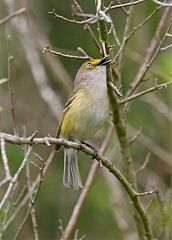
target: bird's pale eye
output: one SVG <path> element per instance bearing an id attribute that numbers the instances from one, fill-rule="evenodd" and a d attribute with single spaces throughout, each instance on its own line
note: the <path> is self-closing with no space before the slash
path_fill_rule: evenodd
<path id="1" fill-rule="evenodd" d="M 91 68 L 92 66 L 91 62 L 90 64 L 89 62 L 87 65 L 87 68 Z"/>

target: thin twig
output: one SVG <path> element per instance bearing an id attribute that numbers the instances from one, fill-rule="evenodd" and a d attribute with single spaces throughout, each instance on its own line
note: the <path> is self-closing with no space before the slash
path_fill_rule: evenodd
<path id="1" fill-rule="evenodd" d="M 94 16 L 88 19 L 82 21 L 78 21 L 73 19 L 69 19 L 56 13 L 55 14 L 55 9 L 51 10 L 53 11 L 47 12 L 52 15 L 56 18 L 58 18 L 71 23 L 80 24 L 84 24 L 88 23 L 91 24 L 96 22 L 97 20 L 97 16 Z"/>
<path id="2" fill-rule="evenodd" d="M 44 67 L 41 61 L 37 46 L 36 45 L 34 36 L 30 26 L 28 23 L 27 19 L 23 17 L 21 17 L 19 22 L 17 17 L 16 21 L 12 22 L 13 25 L 20 37 L 21 43 L 22 46 L 29 66 L 39 91 L 40 96 L 41 96 L 44 101 L 48 106 L 55 117 L 57 119 L 55 120 L 60 119 L 62 110 L 62 105 L 61 101 L 55 92 L 50 87 L 48 81 L 48 77 Z M 6 1 L 7 7 L 8 5 L 8 9 L 10 12 L 12 7 L 11 2 Z M 21 26 L 26 26 L 24 27 Z"/>
<path id="3" fill-rule="evenodd" d="M 166 46 L 161 48 L 160 50 L 162 51 L 166 50 L 170 48 L 172 48 L 172 44 L 170 44 Z"/>
<path id="4" fill-rule="evenodd" d="M 163 89 L 167 87 L 167 86 L 172 84 L 172 81 L 165 83 L 157 85 L 155 85 L 155 86 L 148 89 L 142 91 L 136 94 L 132 95 L 129 97 L 125 99 L 119 101 L 119 104 L 123 104 L 132 100 L 146 94 L 154 91 Z"/>
<path id="5" fill-rule="evenodd" d="M 121 4 L 113 6 L 110 7 L 110 9 L 108 8 L 105 10 L 107 11 L 116 9 L 125 7 L 133 5 L 136 5 L 144 2 L 146 0 L 140 0 L 136 1 L 133 1 L 126 3 Z"/>
<path id="6" fill-rule="evenodd" d="M 134 7 L 132 4 L 129 8 L 128 12 L 128 16 L 127 16 L 124 30 L 122 43 L 117 54 L 116 55 L 113 60 L 112 63 L 115 63 L 117 69 L 116 69 L 118 73 L 118 76 L 120 76 L 120 72 L 122 65 L 122 64 L 124 57 L 126 47 L 127 43 L 127 36 L 129 33 L 130 26 L 132 18 L 132 15 Z"/>
<path id="7" fill-rule="evenodd" d="M 95 161 L 92 165 L 88 175 L 83 189 L 82 190 L 80 195 L 75 205 L 72 213 L 69 220 L 67 225 L 63 233 L 63 238 L 64 240 L 68 239 L 77 222 L 79 214 L 81 210 L 87 195 L 88 195 L 89 192 L 92 185 L 98 169 L 99 168 L 99 164 L 96 162 Z M 115 128 L 111 127 L 108 132 L 106 137 L 99 151 L 100 155 L 104 155 L 106 151 L 110 141 L 111 140 L 114 129 Z"/>
<path id="8" fill-rule="evenodd" d="M 149 232 L 149 225 L 145 210 L 143 208 L 137 198 L 137 193 L 133 188 L 132 186 L 118 169 L 106 158 L 102 157 L 99 154 L 96 158 L 96 160 L 102 163 L 102 165 L 106 167 L 119 181 L 121 183 L 128 194 L 133 203 L 133 205 L 138 212 L 142 220 L 145 227 L 145 229 L 146 235 L 149 240 L 152 239 L 151 234 L 151 232 Z M 94 151 L 90 148 L 84 145 L 79 144 L 75 142 L 68 141 L 64 139 L 49 138 L 49 142 L 52 144 L 58 143 L 59 144 L 76 149 L 82 149 L 80 150 L 90 156 L 94 156 Z M 0 209 L 3 209 L 2 208 L 9 196 L 20 173 L 24 167 L 31 152 L 32 148 L 30 145 L 27 152 L 27 154 L 22 162 L 22 163 L 10 184 L 10 185 L 0 205 Z M 6 141 L 11 143 L 20 144 L 30 144 L 31 142 L 29 138 L 26 138 L 14 136 L 8 134 L 0 133 L 0 136 L 3 136 Z M 32 143 L 36 143 L 45 144 L 45 138 L 34 138 L 32 142 Z M 33 206 L 31 202 L 31 207 L 32 207 Z M 31 208 L 27 210 L 30 211 Z M 23 222 L 22 225 L 23 227 Z"/>
<path id="9" fill-rule="evenodd" d="M 0 138 L 1 146 L 1 152 L 3 164 L 5 172 L 6 180 L 9 181 L 10 181 L 12 177 L 11 176 L 10 170 L 8 162 L 7 153 L 6 155 L 5 141 L 3 137 Z"/>
<path id="10" fill-rule="evenodd" d="M 139 196 L 145 196 L 153 194 L 157 192 L 157 189 L 152 189 L 154 190 L 144 192 L 142 193 L 137 193 L 137 196 L 141 197 Z"/>
<path id="11" fill-rule="evenodd" d="M 147 53 L 142 64 L 141 64 L 134 80 L 131 85 L 131 86 L 126 95 L 128 97 L 135 91 L 141 82 L 146 73 L 151 65 L 154 59 L 158 52 L 157 50 L 161 45 L 163 41 L 162 42 L 163 35 L 164 37 L 167 31 L 168 33 L 168 28 L 170 25 L 170 23 L 166 29 L 165 29 L 164 25 L 166 25 L 171 15 L 172 8 L 166 8 L 162 17 L 157 27 L 155 34 L 152 39 L 149 48 L 147 49 Z M 125 108 L 126 110 L 127 106 L 127 104 Z M 164 32 L 165 30 L 165 34 Z"/>
<path id="12" fill-rule="evenodd" d="M 32 221 L 33 230 L 34 236 L 34 240 L 39 240 L 38 226 L 36 216 L 36 211 L 33 205 L 31 212 L 30 210 L 30 213 Z M 29 199 L 30 201 L 31 203 L 32 201 L 33 195 L 31 191 L 31 183 L 30 168 L 30 164 L 31 163 L 27 162 L 26 167 L 26 171 L 27 187 L 28 191 L 30 195 Z M 26 151 L 25 149 L 25 153 L 26 155 Z"/>
<path id="13" fill-rule="evenodd" d="M 161 2 L 157 0 L 152 0 L 153 2 L 161 6 L 166 7 L 172 7 L 172 3 Z"/>
<path id="14" fill-rule="evenodd" d="M 152 154 L 148 153 L 143 163 L 139 168 L 138 170 L 137 168 L 137 172 L 136 170 L 135 175 L 137 175 L 144 170 L 147 165 L 149 161 L 150 157 L 150 155 Z"/>
<path id="15" fill-rule="evenodd" d="M 33 147 L 29 146 L 26 154 L 20 166 L 14 176 L 11 180 L 9 185 L 7 189 L 5 194 L 0 203 L 0 209 L 1 211 L 4 205 L 7 201 L 10 195 L 13 190 L 15 185 L 18 180 L 19 176 L 24 168 L 29 157 L 31 153 L 32 149 L 32 148 Z"/>
<path id="16" fill-rule="evenodd" d="M 0 187 L 1 187 L 8 182 L 10 181 L 6 178 L 4 178 L 4 179 L 0 181 Z"/>
<path id="17" fill-rule="evenodd" d="M 167 217 L 165 212 L 164 201 L 162 198 L 161 194 L 159 189 L 157 189 L 156 194 L 157 200 L 159 205 L 161 217 L 162 225 L 162 230 L 159 240 L 164 239 L 166 239 L 165 234 L 166 236 L 166 227 Z"/>
<path id="18" fill-rule="evenodd" d="M 86 52 L 82 47 L 77 47 L 77 49 L 82 55 L 87 57 L 90 58 L 88 54 Z"/>
<path id="19" fill-rule="evenodd" d="M 4 18 L 0 20 L 0 25 L 2 25 L 9 21 L 15 17 L 16 17 L 26 12 L 26 8 L 22 8 L 12 13 Z"/>
<path id="20" fill-rule="evenodd" d="M 13 86 L 12 79 L 12 62 L 13 58 L 11 55 L 8 59 L 8 83 L 9 89 L 10 99 L 10 103 L 11 111 L 12 119 L 14 134 L 17 135 L 18 133 L 16 122 L 15 106 L 15 102 L 14 98 L 15 98 Z"/>
<path id="21" fill-rule="evenodd" d="M 140 136 L 142 132 L 142 128 L 140 128 L 134 136 L 129 140 L 129 144 L 130 146 L 137 141 Z"/>
<path id="22" fill-rule="evenodd" d="M 4 226 L 4 232 L 14 220 L 19 213 L 24 206 L 25 208 L 25 206 L 28 201 L 30 197 L 30 193 L 27 193 L 23 198 L 20 203 L 17 204 L 17 207 L 12 214 L 5 225 Z M 45 164 L 44 170 L 43 172 L 43 176 L 44 176 L 48 169 L 52 161 L 55 154 L 56 153 L 51 151 L 49 155 Z M 40 181 L 40 173 L 35 179 L 33 182 L 33 184 L 31 186 L 31 193 L 33 194 L 37 188 L 38 185 Z"/>
<path id="23" fill-rule="evenodd" d="M 126 36 L 126 41 L 127 41 L 134 35 L 135 35 L 136 32 L 140 29 L 154 16 L 161 8 L 161 6 L 159 6 L 155 8 L 153 12 L 152 10 L 152 13 L 149 15 L 142 21 L 136 26 L 135 26 L 131 32 Z"/>
<path id="24" fill-rule="evenodd" d="M 88 56 L 89 55 L 85 56 L 79 56 L 66 54 L 52 50 L 51 50 L 49 46 L 47 46 L 43 49 L 43 53 L 48 53 L 63 57 L 75 59 L 82 60 L 88 60 L 92 58 Z"/>
<path id="25" fill-rule="evenodd" d="M 122 6 L 123 7 L 121 7 L 123 11 L 127 16 L 129 14 L 127 9 L 126 8 Z M 117 0 L 118 4 L 122 5 L 122 4 L 120 0 Z"/>
<path id="26" fill-rule="evenodd" d="M 30 202 L 30 206 L 22 222 L 18 228 L 16 233 L 13 239 L 14 240 L 16 240 L 21 232 L 31 212 L 34 206 L 38 196 L 38 194 L 40 190 L 43 180 L 43 175 L 45 164 L 44 160 L 42 163 L 42 167 L 40 173 L 40 178 L 37 188 L 36 192 L 35 192 L 33 197 Z"/>
<path id="27" fill-rule="evenodd" d="M 91 26 L 89 24 L 85 24 L 84 29 L 84 30 L 88 31 L 94 43 L 98 49 L 101 49 L 101 47 L 92 29 L 91 30 Z M 78 2 L 76 0 L 72 0 L 73 6 L 74 16 L 78 11 L 78 13 L 83 14 L 84 14 L 82 9 Z"/>
<path id="28" fill-rule="evenodd" d="M 116 96 L 113 92 L 109 85 L 109 82 L 113 81 L 111 70 L 109 65 L 107 68 L 107 75 L 108 93 L 112 108 L 113 118 L 113 122 L 115 125 L 118 138 L 120 145 L 124 168 L 125 176 L 130 183 L 131 184 L 136 187 L 136 181 L 134 177 L 134 172 L 132 160 L 129 149 L 129 146 L 127 134 L 124 118 L 122 114 L 121 110 L 119 107 L 118 100 Z M 143 238 L 147 237 L 148 240 L 152 240 L 153 238 L 152 230 L 147 215 L 143 213 L 145 211 L 141 204 L 139 200 L 137 198 L 138 202 L 139 208 L 143 209 L 141 210 L 143 214 L 140 214 L 140 212 L 136 211 L 134 213 L 135 222 L 137 226 L 138 232 L 139 235 Z M 109 54 L 109 41 L 107 33 L 107 28 L 106 23 L 102 21 L 98 21 L 99 33 L 100 39 L 103 47 L 103 43 L 106 49 L 107 50 L 103 52 L 105 53 Z M 98 6 L 103 8 L 103 3 L 101 0 L 97 0 L 97 8 L 98 10 Z"/>

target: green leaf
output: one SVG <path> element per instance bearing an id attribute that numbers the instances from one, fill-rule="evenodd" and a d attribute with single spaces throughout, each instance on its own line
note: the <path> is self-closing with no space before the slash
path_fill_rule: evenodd
<path id="1" fill-rule="evenodd" d="M 8 82 L 8 78 L 2 78 L 4 79 L 0 79 L 0 85 L 4 83 Z"/>
<path id="2" fill-rule="evenodd" d="M 0 105 L 0 112 L 2 112 L 4 110 Z"/>

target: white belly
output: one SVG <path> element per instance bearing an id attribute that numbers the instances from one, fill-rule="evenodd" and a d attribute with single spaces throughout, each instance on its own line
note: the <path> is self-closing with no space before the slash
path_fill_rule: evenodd
<path id="1" fill-rule="evenodd" d="M 95 75 L 93 80 L 90 79 L 90 82 L 87 82 L 87 84 L 84 88 L 84 92 L 86 93 L 86 96 L 80 98 L 80 101 L 77 101 L 77 109 L 81 110 L 75 114 L 75 119 L 72 123 L 73 126 L 70 132 L 71 137 L 83 141 L 88 139 L 92 137 L 102 125 L 106 119 L 108 115 L 109 111 L 109 103 L 107 91 L 106 78 L 106 68 L 104 65 Z"/>
<path id="2" fill-rule="evenodd" d="M 103 124 L 107 118 L 109 111 L 109 105 L 107 93 L 106 93 L 101 96 L 97 96 L 96 94 L 92 96 L 91 97 L 89 102 L 91 103 L 89 105 L 88 102 L 80 102 L 82 111 L 79 115 L 78 113 L 78 119 L 76 116 L 76 122 L 77 128 L 75 132 L 75 129 L 72 135 L 79 140 L 86 140 L 92 137 Z M 83 110 L 84 107 L 84 112 Z"/>

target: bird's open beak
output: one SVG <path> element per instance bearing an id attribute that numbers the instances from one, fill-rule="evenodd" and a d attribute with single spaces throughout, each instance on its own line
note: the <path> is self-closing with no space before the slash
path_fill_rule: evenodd
<path id="1" fill-rule="evenodd" d="M 103 66 L 108 64 L 112 62 L 112 60 L 107 60 L 109 56 L 108 54 L 107 56 L 106 56 L 103 58 L 101 60 L 97 65 L 98 66 Z"/>

